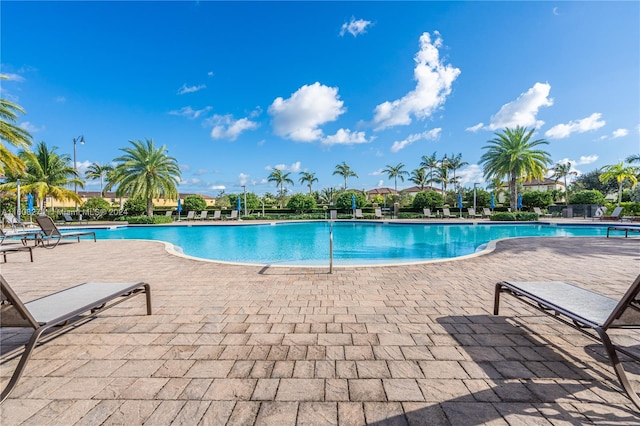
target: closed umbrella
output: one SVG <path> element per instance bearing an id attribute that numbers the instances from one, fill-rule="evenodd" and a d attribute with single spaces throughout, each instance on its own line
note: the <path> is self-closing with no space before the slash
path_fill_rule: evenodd
<path id="1" fill-rule="evenodd" d="M 29 193 L 27 196 L 27 201 L 28 203 L 27 208 L 27 212 L 30 216 L 30 221 L 32 221 L 32 217 L 31 217 L 34 213 L 35 212 L 34 205 L 34 198 L 33 194 Z"/>
<path id="2" fill-rule="evenodd" d="M 518 210 L 522 209 L 522 194 L 518 194 L 517 201 L 517 206 Z"/>
<path id="3" fill-rule="evenodd" d="M 352 194 L 352 210 L 356 211 L 356 198 L 354 194 Z"/>
<path id="4" fill-rule="evenodd" d="M 182 210 L 181 200 L 178 196 L 177 205 L 178 221 L 180 221 L 180 214 Z"/>
<path id="5" fill-rule="evenodd" d="M 494 194 L 491 194 L 490 197 L 490 208 L 492 211 L 495 207 L 495 199 Z"/>
<path id="6" fill-rule="evenodd" d="M 237 209 L 240 213 L 241 209 L 241 200 L 239 195 L 237 198 Z"/>
<path id="7" fill-rule="evenodd" d="M 462 206 L 463 208 L 462 195 L 460 194 L 458 194 L 458 205 L 460 212 L 460 218 L 462 218 Z"/>

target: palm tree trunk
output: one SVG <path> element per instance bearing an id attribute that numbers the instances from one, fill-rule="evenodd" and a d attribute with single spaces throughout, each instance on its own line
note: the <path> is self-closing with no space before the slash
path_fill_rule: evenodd
<path id="1" fill-rule="evenodd" d="M 153 208 L 152 197 L 148 197 L 147 200 L 147 216 L 151 217 L 152 215 L 153 217 Z"/>
<path id="2" fill-rule="evenodd" d="M 619 183 L 618 196 L 618 204 L 616 205 L 620 206 L 621 205 L 622 189 L 622 179 Z"/>
<path id="3" fill-rule="evenodd" d="M 510 197 L 510 206 L 512 211 L 515 212 L 517 209 L 517 182 L 515 174 L 512 174 L 509 184 L 510 192 L 511 192 Z"/>

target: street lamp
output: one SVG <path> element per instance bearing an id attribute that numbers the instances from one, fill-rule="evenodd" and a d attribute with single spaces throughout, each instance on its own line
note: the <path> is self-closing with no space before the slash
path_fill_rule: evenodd
<path id="1" fill-rule="evenodd" d="M 76 174 L 76 179 L 77 177 L 77 169 L 76 154 L 76 150 L 77 142 L 80 142 L 81 145 L 85 144 L 83 134 L 78 137 L 73 139 L 74 150 L 73 153 L 74 171 Z M 74 182 L 74 192 L 77 196 L 77 182 Z M 75 205 L 75 209 L 77 213 L 78 210 L 78 204 L 76 200 Z"/>
<path id="2" fill-rule="evenodd" d="M 474 188 L 473 186 L 474 192 L 474 198 L 473 202 L 474 208 L 474 213 L 476 210 L 476 187 L 481 184 L 479 183 L 474 183 Z"/>
<path id="3" fill-rule="evenodd" d="M 243 190 L 244 194 L 244 215 L 246 218 L 247 214 L 247 207 L 246 190 L 246 185 L 242 185 Z"/>

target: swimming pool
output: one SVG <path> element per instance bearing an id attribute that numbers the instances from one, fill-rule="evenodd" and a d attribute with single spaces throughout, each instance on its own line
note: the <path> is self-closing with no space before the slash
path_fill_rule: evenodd
<path id="1" fill-rule="evenodd" d="M 154 226 L 130 226 L 96 230 L 97 239 L 143 239 L 164 241 L 173 244 L 178 251 L 186 255 L 204 259 L 227 262 L 266 265 L 299 266 L 320 266 L 329 264 L 329 238 L 331 226 L 333 234 L 333 264 L 337 266 L 414 263 L 469 255 L 481 250 L 491 241 L 505 238 L 549 236 L 606 236 L 606 226 L 527 224 L 454 224 L 355 222 L 318 222 L 275 223 L 242 225 Z"/>

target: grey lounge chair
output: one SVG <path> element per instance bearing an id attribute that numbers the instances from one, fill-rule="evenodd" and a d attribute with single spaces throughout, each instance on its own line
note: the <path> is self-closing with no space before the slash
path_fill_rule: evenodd
<path id="1" fill-rule="evenodd" d="M 27 241 L 31 236 L 37 243 L 37 238 L 41 231 L 36 229 L 28 230 L 6 231 L 0 228 L 0 245 L 7 239 L 18 238 L 22 241 L 23 245 L 27 245 Z"/>
<path id="2" fill-rule="evenodd" d="M 431 209 L 429 208 L 423 208 L 423 217 L 426 218 L 435 218 L 436 216 L 431 213 Z"/>
<path id="3" fill-rule="evenodd" d="M 213 220 L 221 220 L 221 210 L 216 210 L 214 211 Z"/>
<path id="4" fill-rule="evenodd" d="M 3 257 L 4 263 L 7 263 L 7 254 L 20 252 L 27 251 L 29 252 L 31 262 L 33 262 L 33 255 L 32 248 L 25 245 L 14 245 L 4 246 L 0 244 L 0 255 Z"/>
<path id="5" fill-rule="evenodd" d="M 206 210 L 202 211 L 201 211 L 199 216 L 196 216 L 196 219 L 199 220 L 206 220 L 207 218 L 208 211 Z"/>
<path id="6" fill-rule="evenodd" d="M 450 209 L 448 208 L 443 208 L 442 212 L 443 216 L 443 218 L 454 218 L 455 216 L 450 213 Z"/>
<path id="7" fill-rule="evenodd" d="M 533 211 L 538 215 L 538 218 L 543 217 L 552 217 L 552 214 L 548 213 L 543 213 L 539 207 L 533 207 Z"/>
<path id="8" fill-rule="evenodd" d="M 609 329 L 640 329 L 640 274 L 634 281 L 619 301 L 591 291 L 563 282 L 500 282 L 495 285 L 494 315 L 498 315 L 500 297 L 502 293 L 510 294 L 519 300 L 561 322 L 572 327 L 593 339 L 602 343 L 622 387 L 636 407 L 640 410 L 640 399 L 632 387 L 617 354 L 619 352 L 628 356 L 635 361 L 640 362 L 640 357 L 623 347 L 613 344 L 608 333 Z"/>
<path id="9" fill-rule="evenodd" d="M 238 211 L 236 210 L 231 210 L 230 215 L 228 218 L 229 220 L 238 219 Z"/>
<path id="10" fill-rule="evenodd" d="M 382 219 L 383 217 L 382 211 L 381 208 L 375 208 L 374 215 L 375 218 L 378 219 Z"/>
<path id="11" fill-rule="evenodd" d="M 73 219 L 73 217 L 68 213 L 63 213 L 63 217 L 64 223 L 80 223 L 84 222 L 88 224 L 88 220 L 84 219 L 83 220 L 80 214 L 78 219 Z"/>
<path id="12" fill-rule="evenodd" d="M 68 232 L 62 233 L 50 217 L 46 216 L 36 216 L 36 220 L 42 231 L 41 235 L 38 237 L 40 241 L 45 248 L 55 248 L 63 238 L 77 238 L 79 243 L 81 236 L 93 236 L 94 242 L 96 241 L 96 236 L 94 231 L 88 231 Z"/>
<path id="13" fill-rule="evenodd" d="M 623 207 L 616 207 L 613 211 L 610 216 L 604 216 L 603 215 L 602 220 L 621 220 L 621 216 L 623 209 Z"/>
<path id="14" fill-rule="evenodd" d="M 32 222 L 28 222 L 30 221 L 24 222 L 20 221 L 13 213 L 4 212 L 6 213 L 3 213 L 3 222 L 7 223 L 13 230 L 16 230 L 17 226 L 20 226 L 23 230 L 27 226 L 31 226 L 36 225 Z"/>
<path id="15" fill-rule="evenodd" d="M 187 215 L 185 219 L 186 220 L 194 220 L 195 218 L 195 211 L 188 211 Z"/>
<path id="16" fill-rule="evenodd" d="M 488 217 L 490 217 L 492 214 L 492 212 L 490 208 L 483 207 L 483 216 Z"/>
<path id="17" fill-rule="evenodd" d="M 146 293 L 146 303 L 147 315 L 151 315 L 151 301 L 150 286 L 145 283 L 101 283 L 91 282 L 78 285 L 29 302 L 23 303 L 9 285 L 2 275 L 0 275 L 0 293 L 2 320 L 0 327 L 11 327 L 32 329 L 32 334 L 8 383 L 0 395 L 0 404 L 4 401 L 15 387 L 22 374 L 31 355 L 39 342 L 44 343 L 67 329 L 84 323 L 93 318 L 103 311 L 141 293 Z M 7 356 L 15 354 L 20 348 L 2 355 Z"/>
<path id="18" fill-rule="evenodd" d="M 356 209 L 355 212 L 355 218 L 358 219 L 363 219 L 363 214 L 362 209 Z"/>
<path id="19" fill-rule="evenodd" d="M 473 218 L 481 218 L 482 216 L 482 214 L 480 213 L 476 213 L 476 209 L 471 207 L 467 209 L 468 211 L 468 217 Z"/>

